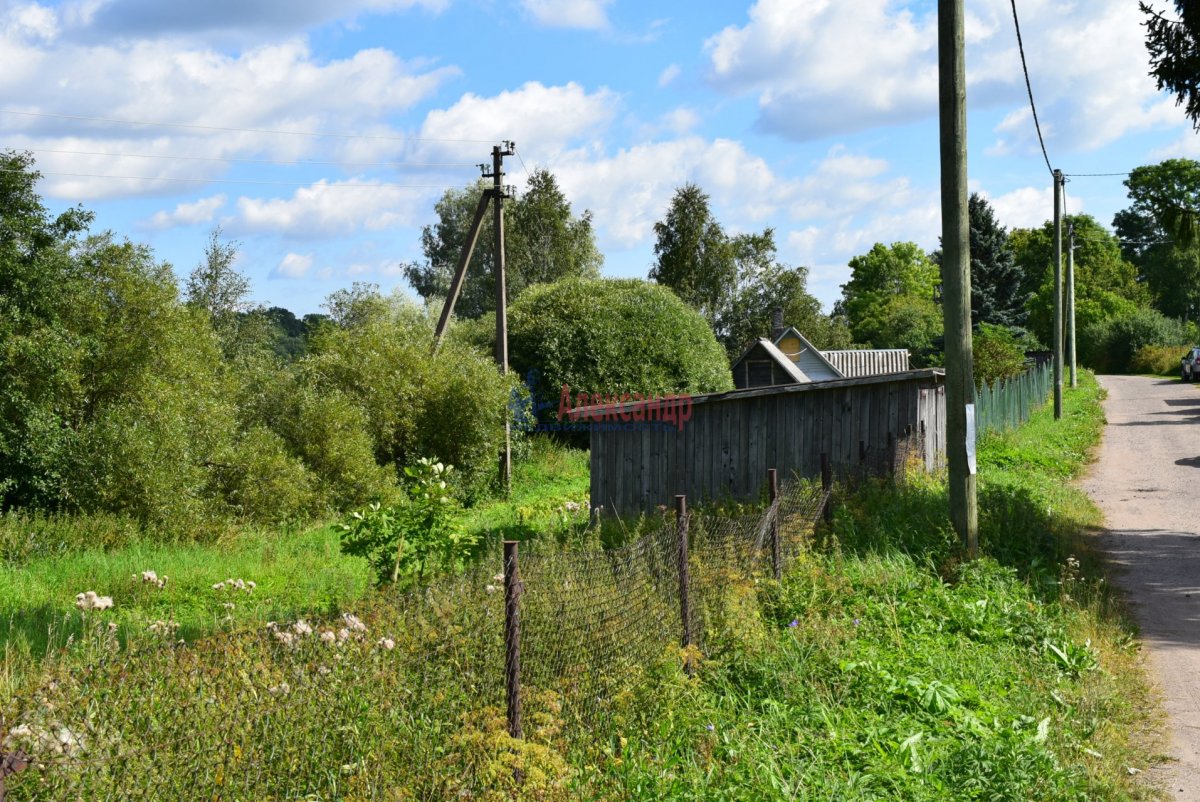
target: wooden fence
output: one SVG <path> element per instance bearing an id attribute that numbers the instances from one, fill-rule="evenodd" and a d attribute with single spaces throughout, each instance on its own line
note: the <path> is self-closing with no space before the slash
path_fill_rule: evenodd
<path id="1" fill-rule="evenodd" d="M 652 510 L 682 493 L 695 501 L 754 498 L 760 493 L 765 469 L 776 466 L 781 476 L 820 477 L 821 455 L 826 454 L 836 471 L 868 465 L 883 469 L 898 454 L 918 454 L 926 471 L 944 465 L 945 443 L 944 373 L 936 370 L 920 370 L 879 376 L 742 390 L 692 397 L 685 406 L 676 402 L 672 420 L 637 421 L 630 404 L 594 408 L 585 417 L 591 428 L 591 503 L 609 513 L 624 514 Z"/>

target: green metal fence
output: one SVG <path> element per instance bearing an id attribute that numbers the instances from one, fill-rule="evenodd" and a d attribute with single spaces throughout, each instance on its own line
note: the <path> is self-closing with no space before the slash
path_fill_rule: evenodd
<path id="1" fill-rule="evenodd" d="M 1052 363 L 1046 362 L 1004 382 L 998 380 L 991 386 L 985 384 L 976 391 L 976 426 L 978 435 L 993 431 L 1003 431 L 1017 427 L 1029 418 L 1031 412 L 1047 400 L 1053 385 Z"/>

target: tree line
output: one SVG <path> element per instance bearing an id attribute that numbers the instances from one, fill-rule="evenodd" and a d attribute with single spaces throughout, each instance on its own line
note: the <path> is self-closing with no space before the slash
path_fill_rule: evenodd
<path id="1" fill-rule="evenodd" d="M 230 520 L 284 521 L 394 498 L 405 467 L 431 457 L 454 465 L 460 493 L 467 500 L 491 491 L 505 415 L 552 417 L 563 385 L 579 392 L 662 394 L 730 389 L 729 365 L 755 338 L 769 335 L 774 308 L 820 348 L 909 348 L 916 364 L 939 364 L 942 316 L 936 300 L 940 256 L 909 242 L 880 243 L 849 261 L 850 277 L 829 314 L 807 290 L 808 270 L 779 261 L 773 229 L 730 235 L 713 213 L 708 195 L 693 183 L 679 187 L 655 229 L 654 259 L 648 281 L 604 279 L 590 213 L 575 214 L 551 172 L 538 169 L 508 214 L 511 360 L 515 374 L 502 377 L 491 360 L 494 319 L 490 231 L 484 231 L 444 350 L 431 354 L 432 329 L 482 184 L 446 191 L 422 233 L 423 260 L 402 267 L 424 304 L 362 283 L 330 294 L 321 313 L 297 317 L 286 309 L 250 304 L 248 280 L 237 270 L 237 245 L 214 232 L 198 264 L 183 281 L 146 246 L 91 229 L 92 215 L 80 206 L 51 216 L 35 191 L 38 174 L 28 153 L 0 157 L 0 508 L 114 512 L 165 530 L 214 531 Z M 1067 218 L 1076 235 L 1077 312 L 1082 355 L 1098 368 L 1126 368 L 1140 344 L 1173 345 L 1194 337 L 1200 280 L 1200 246 L 1177 232 L 1179 207 L 1200 208 L 1200 164 L 1174 160 L 1134 170 L 1127 181 L 1132 205 L 1115 217 L 1113 234 L 1086 214 Z M 1050 341 L 1052 227 L 1005 230 L 985 198 L 971 197 L 972 315 L 987 354 L 1021 352 Z"/>

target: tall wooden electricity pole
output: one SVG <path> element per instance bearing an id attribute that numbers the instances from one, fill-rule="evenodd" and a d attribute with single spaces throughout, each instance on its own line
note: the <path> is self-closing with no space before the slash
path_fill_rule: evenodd
<path id="1" fill-rule="evenodd" d="M 940 148 L 943 261 L 943 305 L 946 357 L 947 440 L 951 520 L 970 558 L 978 554 L 977 496 L 975 471 L 974 390 L 970 304 L 970 272 L 967 161 L 966 101 L 963 0 L 938 0 Z"/>
<path id="2" fill-rule="evenodd" d="M 1053 170 L 1054 192 L 1054 273 L 1053 348 L 1054 368 L 1054 416 L 1056 420 L 1062 418 L 1063 368 L 1063 291 L 1062 268 L 1062 198 L 1061 189 L 1063 182 L 1063 173 L 1059 170 Z"/>
<path id="3" fill-rule="evenodd" d="M 1075 250 L 1074 227 L 1073 223 L 1068 223 L 1068 239 L 1066 285 L 1067 310 L 1066 323 L 1066 348 L 1069 367 L 1069 382 L 1071 388 L 1077 388 L 1077 367 L 1076 344 L 1075 311 L 1074 248 Z"/>
<path id="4" fill-rule="evenodd" d="M 512 142 L 505 141 L 502 145 L 493 146 L 492 155 L 493 165 L 492 169 L 494 206 L 493 229 L 495 256 L 495 285 L 496 317 L 495 358 L 503 375 L 508 373 L 507 318 L 507 303 L 503 203 L 506 193 L 502 183 L 503 175 L 503 157 L 514 154 Z M 506 408 L 504 416 L 505 440 L 499 463 L 500 480 L 506 496 L 511 488 L 511 425 L 509 412 Z"/>

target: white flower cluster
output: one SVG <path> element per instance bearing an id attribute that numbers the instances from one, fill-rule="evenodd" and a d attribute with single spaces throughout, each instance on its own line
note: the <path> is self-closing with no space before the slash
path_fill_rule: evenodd
<path id="1" fill-rule="evenodd" d="M 169 579 L 166 575 L 159 577 L 154 570 L 147 570 L 140 573 L 141 581 L 145 584 L 152 584 L 161 589 L 165 587 Z M 138 579 L 138 574 L 133 574 L 134 579 Z"/>
<path id="2" fill-rule="evenodd" d="M 170 619 L 166 620 L 156 620 L 149 625 L 148 630 L 153 633 L 168 637 L 172 637 L 179 628 L 179 624 L 173 620 Z"/>
<path id="3" fill-rule="evenodd" d="M 53 725 L 46 729 L 40 729 L 24 723 L 12 728 L 4 745 L 7 750 L 16 747 L 24 748 L 27 752 L 36 756 L 55 755 L 71 757 L 80 753 L 84 747 L 82 736 L 76 734 L 64 726 Z"/>
<path id="4" fill-rule="evenodd" d="M 388 651 L 395 649 L 395 644 L 394 640 L 388 637 L 385 637 L 380 639 L 377 643 L 378 646 Z"/>
<path id="5" fill-rule="evenodd" d="M 492 594 L 496 592 L 503 583 L 505 579 L 504 573 L 498 573 L 491 578 L 495 584 L 489 584 L 485 586 L 485 592 Z"/>
<path id="6" fill-rule="evenodd" d="M 113 599 L 109 596 L 100 596 L 93 591 L 85 591 L 87 592 L 77 594 L 75 605 L 78 609 L 85 611 L 90 610 L 103 610 L 113 607 Z"/>
<path id="7" fill-rule="evenodd" d="M 586 501 L 567 501 L 563 503 L 562 508 L 563 511 L 571 513 L 575 513 L 588 510 L 590 502 Z"/>
<path id="8" fill-rule="evenodd" d="M 271 632 L 276 640 L 286 646 L 291 646 L 296 644 L 300 638 L 312 634 L 313 629 L 304 619 L 296 621 L 290 628 L 280 628 L 277 622 L 272 621 L 267 623 L 267 629 Z"/>
<path id="9" fill-rule="evenodd" d="M 274 697 L 285 696 L 290 693 L 290 685 L 285 681 L 277 685 L 268 688 L 268 693 Z"/>
<path id="10" fill-rule="evenodd" d="M 249 592 L 253 591 L 256 587 L 255 581 L 248 581 L 240 578 L 236 579 L 230 578 L 227 580 L 213 584 L 212 589 L 218 591 L 228 588 L 234 590 Z"/>

